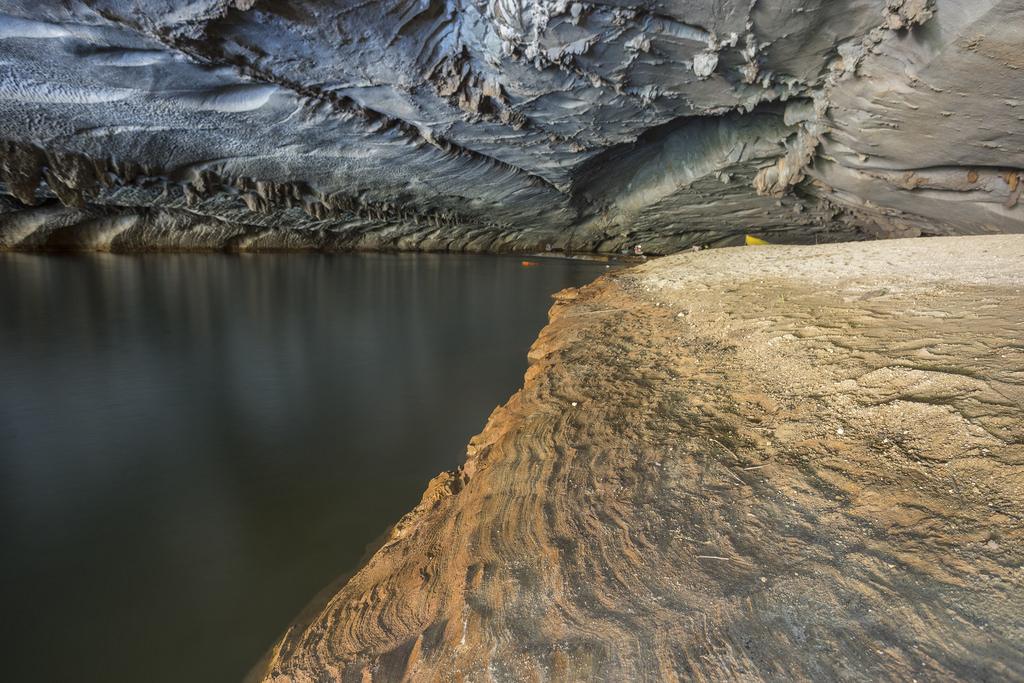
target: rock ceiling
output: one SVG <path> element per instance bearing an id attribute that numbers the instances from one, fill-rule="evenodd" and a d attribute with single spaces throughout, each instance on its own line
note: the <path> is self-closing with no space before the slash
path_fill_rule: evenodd
<path id="1" fill-rule="evenodd" d="M 615 252 L 641 245 L 650 254 L 731 242 L 748 231 L 776 240 L 805 242 L 883 236 L 1024 231 L 1024 210 L 1017 204 L 1024 185 L 1024 0 L 711 0 L 570 2 L 566 0 L 65 0 L 4 0 L 0 10 L 0 247 L 113 249 L 210 248 L 380 248 L 491 251 L 554 249 Z"/>

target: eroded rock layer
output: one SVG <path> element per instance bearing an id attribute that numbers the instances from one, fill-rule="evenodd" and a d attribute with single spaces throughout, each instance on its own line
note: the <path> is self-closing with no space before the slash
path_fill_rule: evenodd
<path id="1" fill-rule="evenodd" d="M 1024 306 L 1024 237 L 975 237 L 757 249 L 729 249 L 670 257 L 561 293 L 531 354 L 524 385 L 471 443 L 464 467 L 434 479 L 419 506 L 397 525 L 380 551 L 330 599 L 289 630 L 256 677 L 277 683 L 319 681 L 965 680 L 1024 681 Z"/>
<path id="2" fill-rule="evenodd" d="M 358 248 L 618 251 L 639 245 L 652 254 L 695 245 L 728 244 L 747 231 L 780 241 L 826 241 L 874 236 L 1008 232 L 1024 230 L 1020 169 L 1024 168 L 1024 64 L 1020 44 L 1022 0 L 647 0 L 592 2 L 561 0 L 193 0 L 69 0 L 62 3 L 6 0 L 0 13 L 0 248 L 160 249 L 165 248 Z"/>

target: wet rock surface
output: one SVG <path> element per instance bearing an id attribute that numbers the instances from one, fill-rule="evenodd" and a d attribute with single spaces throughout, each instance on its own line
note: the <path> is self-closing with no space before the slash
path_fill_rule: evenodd
<path id="1" fill-rule="evenodd" d="M 777 241 L 811 242 L 868 237 L 1021 231 L 1020 169 L 1024 167 L 1024 73 L 1018 36 L 1024 13 L 1020 0 L 763 0 L 571 2 L 567 0 L 394 0 L 355 2 L 253 0 L 12 2 L 0 9 L 0 249 L 400 249 L 494 251 L 553 249 L 615 252 L 641 245 L 647 253 L 663 253 L 694 245 L 727 245 L 751 230 Z"/>
<path id="2" fill-rule="evenodd" d="M 1024 456 L 1023 237 L 1007 236 L 716 250 L 668 257 L 561 293 L 531 354 L 524 385 L 470 444 L 464 467 L 439 476 L 365 567 L 288 631 L 253 678 L 267 681 L 524 680 L 1024 680 L 1024 507 Z"/>

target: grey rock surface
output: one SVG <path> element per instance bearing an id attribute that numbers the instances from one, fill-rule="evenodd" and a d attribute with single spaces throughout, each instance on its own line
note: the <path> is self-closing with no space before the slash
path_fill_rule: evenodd
<path id="1" fill-rule="evenodd" d="M 665 253 L 696 245 L 732 244 L 750 232 L 772 241 L 807 242 L 874 237 L 1024 231 L 1024 0 L 608 0 L 601 2 L 542 0 L 0 0 L 0 249 L 359 248 L 490 251 L 554 250 Z"/>

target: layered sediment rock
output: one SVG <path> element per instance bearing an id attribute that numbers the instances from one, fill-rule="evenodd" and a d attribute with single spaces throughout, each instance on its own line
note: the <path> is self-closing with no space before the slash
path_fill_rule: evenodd
<path id="1" fill-rule="evenodd" d="M 434 479 L 419 506 L 397 525 L 384 545 L 337 593 L 289 630 L 255 678 L 278 683 L 307 681 L 1024 680 L 1024 349 L 1021 345 L 1024 237 L 974 237 L 813 246 L 718 250 L 668 257 L 562 293 L 531 353 L 524 386 L 471 442 L 464 467 Z"/>
<path id="2" fill-rule="evenodd" d="M 396 0 L 344 2 L 258 0 L 17 2 L 2 7 L 0 30 L 0 248 L 156 249 L 161 248 L 359 248 L 618 251 L 640 245 L 652 254 L 694 245 L 727 244 L 750 230 L 779 241 L 828 241 L 858 237 L 1020 231 L 1024 226 L 1019 200 L 1024 159 L 1024 74 L 1018 35 L 1024 12 L 1021 0 L 741 0 L 572 2 L 568 0 Z"/>

